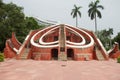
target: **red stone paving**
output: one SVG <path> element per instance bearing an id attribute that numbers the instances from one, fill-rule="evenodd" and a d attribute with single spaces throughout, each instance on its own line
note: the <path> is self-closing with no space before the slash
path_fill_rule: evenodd
<path id="1" fill-rule="evenodd" d="M 1 62 L 0 65 L 0 80 L 120 80 L 120 64 L 115 61 L 116 60 L 102 61 L 94 61 L 96 60 L 88 61 L 44 61 L 26 60 L 20 60 L 8 59 L 10 60 L 5 60 L 5 62 Z"/>

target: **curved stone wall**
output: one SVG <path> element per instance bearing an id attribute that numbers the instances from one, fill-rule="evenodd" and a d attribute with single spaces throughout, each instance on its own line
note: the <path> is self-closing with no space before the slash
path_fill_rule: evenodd
<path id="1" fill-rule="evenodd" d="M 92 32 L 88 30 L 82 29 L 65 24 L 60 24 L 56 25 L 53 25 L 45 28 L 41 30 L 35 30 L 30 32 L 23 43 L 23 44 L 20 45 L 14 36 L 11 40 L 13 42 L 14 48 L 11 48 L 11 51 L 9 50 L 8 52 L 14 52 L 12 51 L 16 52 L 14 53 L 17 58 L 17 59 L 21 59 L 25 58 L 26 59 L 43 60 L 50 60 L 54 59 L 61 60 L 67 60 L 71 59 L 76 60 L 86 60 L 101 59 L 100 57 L 98 54 L 100 54 L 104 57 L 102 59 L 106 59 L 107 58 L 104 50 L 101 44 L 96 37 Z M 96 45 L 102 48 L 98 49 L 96 49 Z M 7 50 L 5 48 L 5 54 Z M 6 46 L 7 49 L 7 45 L 9 45 L 8 43 Z M 97 53 L 98 52 L 100 53 Z"/>

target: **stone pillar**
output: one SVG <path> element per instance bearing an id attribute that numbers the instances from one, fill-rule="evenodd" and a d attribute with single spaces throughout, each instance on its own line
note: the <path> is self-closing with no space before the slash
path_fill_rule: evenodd
<path id="1" fill-rule="evenodd" d="M 59 49 L 60 51 L 58 52 L 60 52 L 58 56 L 58 60 L 67 60 L 66 49 L 66 42 L 65 44 L 66 37 L 65 28 L 63 24 L 61 24 L 60 26 L 59 33 L 60 31 L 59 36 L 59 45 L 60 43 Z"/>

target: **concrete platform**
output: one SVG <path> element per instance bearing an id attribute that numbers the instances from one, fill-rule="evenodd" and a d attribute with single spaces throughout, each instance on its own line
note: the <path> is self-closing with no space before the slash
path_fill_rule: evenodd
<path id="1" fill-rule="evenodd" d="M 120 64 L 115 61 L 116 60 L 102 61 L 94 61 L 96 60 L 88 61 L 44 61 L 26 60 L 20 60 L 8 59 L 4 61 L 6 62 L 0 62 L 0 80 L 120 80 Z"/>

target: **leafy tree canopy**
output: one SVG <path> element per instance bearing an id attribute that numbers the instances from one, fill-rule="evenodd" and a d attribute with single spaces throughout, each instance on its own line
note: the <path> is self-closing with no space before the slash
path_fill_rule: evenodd
<path id="1" fill-rule="evenodd" d="M 107 50 L 109 50 L 112 46 L 111 34 L 112 36 L 113 34 L 113 29 L 111 28 L 107 29 L 109 30 L 103 29 L 105 30 L 98 31 L 98 37 L 101 41 L 106 49 Z"/>
<path id="2" fill-rule="evenodd" d="M 12 3 L 8 3 L 8 4 L 2 2 L 4 1 L 0 0 L 0 51 L 2 51 L 4 49 L 5 45 L 5 41 L 9 38 L 11 37 L 11 33 L 14 32 L 16 33 L 16 35 L 20 42 L 22 42 L 25 38 L 28 33 L 31 29 L 37 29 L 43 27 L 43 26 L 38 25 L 38 24 L 33 17 L 25 17 L 25 14 L 23 12 L 23 8 L 18 6 L 17 5 Z"/>
<path id="3" fill-rule="evenodd" d="M 118 42 L 119 43 L 119 46 L 120 46 L 120 32 L 118 33 L 117 36 L 114 37 L 113 42 Z M 120 48 L 120 47 L 119 48 Z"/>

